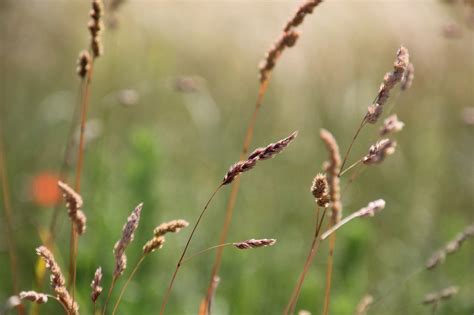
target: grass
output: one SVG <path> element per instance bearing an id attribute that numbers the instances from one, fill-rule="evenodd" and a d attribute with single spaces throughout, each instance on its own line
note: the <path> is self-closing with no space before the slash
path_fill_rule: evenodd
<path id="1" fill-rule="evenodd" d="M 370 292 L 376 300 L 392 286 L 423 264 L 427 257 L 473 219 L 471 208 L 472 172 L 472 127 L 462 123 L 461 110 L 473 102 L 469 84 L 473 71 L 472 31 L 466 29 L 462 39 L 449 40 L 440 36 L 439 28 L 452 17 L 451 7 L 436 2 L 410 4 L 393 2 L 379 6 L 369 3 L 355 5 L 326 1 L 302 27 L 303 33 L 296 47 L 285 53 L 274 70 L 252 143 L 263 143 L 296 128 L 301 133 L 290 152 L 245 174 L 228 239 L 243 239 L 260 234 L 278 239 L 278 244 L 266 250 L 247 252 L 224 251 L 220 279 L 213 306 L 215 314 L 281 314 L 301 269 L 315 224 L 309 220 L 314 202 L 307 187 L 327 155 L 317 136 L 320 128 L 332 130 L 344 150 L 372 97 L 400 42 L 409 48 L 417 70 L 414 85 L 398 102 L 396 113 L 407 124 L 398 137 L 397 152 L 380 166 L 367 168 L 347 190 L 345 209 L 351 211 L 377 196 L 386 199 L 388 208 L 373 220 L 360 220 L 337 232 L 330 310 L 334 314 L 352 313 L 361 297 Z M 112 249 L 131 204 L 146 203 L 139 234 L 129 250 L 130 266 L 138 259 L 148 233 L 157 223 L 178 217 L 192 220 L 239 150 L 246 123 L 250 118 L 258 83 L 256 64 L 296 5 L 292 2 L 247 4 L 205 2 L 200 6 L 185 2 L 144 4 L 129 2 L 120 11 L 121 28 L 104 39 L 106 54 L 95 70 L 89 117 L 101 120 L 103 134 L 86 146 L 81 192 L 84 198 L 89 231 L 79 243 L 76 297 L 84 314 L 88 314 L 89 285 L 97 265 L 102 264 L 106 289 L 113 269 Z M 8 54 L 2 50 L 1 96 L 5 145 L 19 260 L 20 289 L 30 289 L 35 259 L 34 248 L 41 244 L 35 228 L 48 225 L 53 209 L 36 205 L 28 193 L 29 179 L 42 170 L 58 171 L 78 85 L 73 66 L 78 51 L 87 43 L 83 26 L 88 3 L 76 2 L 64 4 L 27 6 L 24 2 L 7 3 L 0 23 L 17 26 L 2 29 L 2 42 L 8 43 Z M 425 294 L 453 284 L 460 286 L 459 295 L 437 308 L 437 314 L 468 313 L 474 309 L 469 295 L 474 289 L 467 276 L 474 245 L 467 243 L 460 252 L 433 273 L 418 275 L 373 307 L 376 314 L 430 312 L 420 304 Z M 118 313 L 153 313 L 186 239 L 181 235 L 162 249 L 159 256 L 145 260 L 123 297 Z M 212 265 L 212 255 L 202 255 L 182 268 L 167 309 L 170 314 L 195 314 L 206 289 Z M 306 280 L 297 306 L 319 314 L 323 307 L 326 255 L 317 255 Z M 213 215 L 197 233 L 190 252 L 215 245 L 222 223 L 229 191 L 215 196 Z M 64 210 L 58 220 L 57 261 L 67 270 L 68 219 Z M 176 77 L 193 73 L 204 79 L 199 91 L 186 94 L 173 89 Z M 366 125 L 353 148 L 352 157 L 364 156 L 376 130 Z M 0 279 L 10 279 L 6 234 L 0 233 Z M 136 106 L 120 106 L 115 91 L 133 87 L 141 97 Z M 217 115 L 213 123 L 203 123 L 191 114 L 188 106 L 198 106 Z M 5 301 L 12 291 L 11 283 L 1 283 L 0 300 Z M 41 308 L 43 313 L 61 313 L 60 305 L 48 304 Z M 324 241 L 319 253 L 328 253 Z M 178 28 L 175 20 L 186 21 Z M 99 230 L 102 242 L 96 242 Z M 279 286 L 270 285 L 277 278 Z"/>

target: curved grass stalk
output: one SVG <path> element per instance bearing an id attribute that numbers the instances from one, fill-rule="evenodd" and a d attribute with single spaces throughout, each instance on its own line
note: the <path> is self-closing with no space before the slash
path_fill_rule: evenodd
<path id="1" fill-rule="evenodd" d="M 184 249 L 177 264 L 174 272 L 166 292 L 160 310 L 160 315 L 163 315 L 173 286 L 175 280 L 178 272 L 180 268 L 185 255 L 196 230 L 201 220 L 207 209 L 214 197 L 217 193 L 223 186 L 221 183 L 217 188 L 211 195 L 206 203 L 195 224 L 188 239 Z"/>

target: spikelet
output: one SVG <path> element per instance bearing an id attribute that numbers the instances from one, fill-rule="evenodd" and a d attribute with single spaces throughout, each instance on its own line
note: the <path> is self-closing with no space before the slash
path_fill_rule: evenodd
<path id="1" fill-rule="evenodd" d="M 251 160 L 256 158 L 259 160 L 264 160 L 272 158 L 276 155 L 282 151 L 297 137 L 298 133 L 297 131 L 296 131 L 292 133 L 292 134 L 285 138 L 274 143 L 270 144 L 264 148 L 259 148 L 255 150 L 248 156 L 248 160 Z"/>
<path id="2" fill-rule="evenodd" d="M 366 314 L 369 307 L 373 302 L 373 298 L 370 294 L 366 295 L 362 298 L 357 306 L 356 310 L 355 315 L 364 315 Z"/>
<path id="3" fill-rule="evenodd" d="M 383 112 L 383 107 L 387 100 L 389 96 L 390 91 L 395 85 L 401 81 L 408 67 L 409 63 L 409 53 L 407 49 L 402 46 L 397 52 L 397 56 L 394 65 L 394 70 L 385 74 L 383 83 L 381 85 L 375 101 L 372 105 L 369 106 L 365 117 L 365 121 L 372 124 L 376 123 Z"/>
<path id="4" fill-rule="evenodd" d="M 120 276 L 126 268 L 127 258 L 125 254 L 125 250 L 128 245 L 133 241 L 134 237 L 134 233 L 138 226 L 143 205 L 141 202 L 132 212 L 130 216 L 128 217 L 127 222 L 123 227 L 122 233 L 122 237 L 116 243 L 113 251 L 115 258 L 115 267 L 113 275 L 115 279 Z"/>
<path id="5" fill-rule="evenodd" d="M 102 18 L 104 10 L 102 0 L 92 0 L 92 8 L 90 12 L 90 16 L 91 18 L 88 24 L 88 28 L 91 36 L 90 41 L 90 45 L 94 58 L 100 57 L 103 53 L 103 48 L 100 39 L 100 33 L 103 28 Z"/>
<path id="6" fill-rule="evenodd" d="M 311 191 L 318 205 L 322 207 L 326 207 L 329 205 L 330 199 L 328 193 L 328 183 L 326 177 L 326 175 L 322 174 L 317 174 L 313 180 L 313 183 L 311 187 Z"/>
<path id="7" fill-rule="evenodd" d="M 362 162 L 367 165 L 379 164 L 384 160 L 386 156 L 393 154 L 395 151 L 396 146 L 396 142 L 392 140 L 388 139 L 382 139 L 373 145 L 369 148 L 369 152 L 364 158 L 363 156 Z"/>
<path id="8" fill-rule="evenodd" d="M 91 295 L 91 299 L 94 304 L 102 292 L 103 288 L 101 286 L 102 274 L 102 270 L 99 266 L 95 272 L 94 277 L 90 285 L 92 289 Z"/>
<path id="9" fill-rule="evenodd" d="M 246 160 L 237 162 L 230 167 L 223 179 L 222 185 L 226 185 L 231 183 L 238 175 L 249 170 L 253 168 L 259 160 L 264 160 L 272 158 L 276 155 L 284 150 L 296 137 L 298 133 L 295 131 L 289 136 L 283 139 L 276 142 L 277 143 L 272 143 L 267 146 L 262 148 L 258 148 L 252 152 Z"/>
<path id="10" fill-rule="evenodd" d="M 341 159 L 338 145 L 333 135 L 328 131 L 324 129 L 320 129 L 320 138 L 324 143 L 329 154 L 329 160 L 325 168 L 326 173 L 328 182 L 329 190 L 329 195 L 331 203 L 331 219 L 333 224 L 339 222 L 342 216 L 342 206 L 340 194 L 340 180 L 338 175 L 340 171 L 341 165 Z"/>
<path id="11" fill-rule="evenodd" d="M 178 232 L 183 228 L 187 227 L 190 224 L 186 221 L 181 219 L 177 220 L 175 220 L 165 223 L 161 224 L 157 227 L 154 229 L 154 233 L 155 237 L 158 237 L 163 236 L 167 233 L 174 233 Z"/>
<path id="12" fill-rule="evenodd" d="M 262 247 L 271 246 L 275 244 L 276 243 L 276 239 L 250 239 L 241 242 L 233 243 L 232 245 L 237 248 L 240 249 L 246 249 Z"/>
<path id="13" fill-rule="evenodd" d="M 77 62 L 77 66 L 76 71 L 78 75 L 81 79 L 84 79 L 90 69 L 91 59 L 89 52 L 86 50 L 84 50 L 80 52 Z"/>
<path id="14" fill-rule="evenodd" d="M 398 118 L 396 114 L 394 114 L 385 119 L 383 125 L 380 130 L 379 135 L 382 136 L 386 135 L 386 134 L 398 132 L 402 130 L 404 126 L 404 124 L 402 121 L 398 120 Z"/>
<path id="15" fill-rule="evenodd" d="M 41 246 L 36 249 L 37 254 L 44 260 L 46 267 L 51 273 L 50 282 L 51 280 L 51 286 L 60 302 L 67 308 L 68 312 L 72 315 L 78 314 L 79 307 L 73 300 L 70 295 L 65 286 L 65 282 L 64 277 L 59 266 L 56 262 L 52 253 L 44 246 Z"/>
<path id="16" fill-rule="evenodd" d="M 86 228 L 86 222 L 87 220 L 85 215 L 81 209 L 83 205 L 83 201 L 81 196 L 76 192 L 68 185 L 60 181 L 59 180 L 58 185 L 61 191 L 62 191 L 63 197 L 66 203 L 66 207 L 68 208 L 68 214 L 75 227 L 78 234 L 81 235 L 85 232 Z"/>
<path id="17" fill-rule="evenodd" d="M 277 60 L 285 49 L 294 46 L 296 42 L 299 37 L 299 33 L 295 31 L 291 30 L 292 31 L 285 31 L 277 41 L 277 42 L 273 44 L 269 51 L 266 54 L 265 59 L 261 62 L 259 66 L 260 76 L 260 82 L 262 83 L 267 82 L 274 67 L 275 67 Z"/>
<path id="18" fill-rule="evenodd" d="M 412 85 L 414 78 L 414 74 L 415 68 L 413 64 L 411 63 L 409 63 L 403 77 L 401 81 L 401 90 L 404 91 L 410 88 Z"/>
<path id="19" fill-rule="evenodd" d="M 313 12 L 314 8 L 322 2 L 322 0 L 308 0 L 299 7 L 298 8 L 294 14 L 287 23 L 284 28 L 285 33 L 286 32 L 298 26 L 303 22 L 305 17 Z"/>
<path id="20" fill-rule="evenodd" d="M 23 291 L 19 293 L 19 294 L 20 299 L 24 299 L 38 304 L 42 304 L 47 303 L 48 299 L 47 295 L 43 293 L 39 293 L 35 291 Z"/>
<path id="21" fill-rule="evenodd" d="M 438 250 L 429 258 L 425 264 L 425 267 L 429 270 L 433 269 L 437 266 L 441 264 L 445 261 L 447 255 L 453 254 L 459 250 L 464 242 L 469 238 L 474 237 L 474 225 L 467 226 L 462 232 L 457 234 L 455 238 L 449 242 L 442 248 Z"/>
<path id="22" fill-rule="evenodd" d="M 446 288 L 445 288 L 438 292 L 430 293 L 426 295 L 425 296 L 422 302 L 424 305 L 436 304 L 442 300 L 446 300 L 449 299 L 458 293 L 459 289 L 455 286 L 451 286 Z"/>
<path id="23" fill-rule="evenodd" d="M 145 255 L 155 251 L 157 249 L 161 249 L 163 246 L 165 242 L 165 237 L 161 236 L 155 236 L 144 245 L 142 249 L 143 249 L 143 252 Z"/>

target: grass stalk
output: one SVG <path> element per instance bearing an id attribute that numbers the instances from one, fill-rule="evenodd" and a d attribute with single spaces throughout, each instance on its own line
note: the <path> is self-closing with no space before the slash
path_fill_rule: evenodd
<path id="1" fill-rule="evenodd" d="M 362 129 L 365 125 L 367 122 L 366 117 L 365 115 L 359 126 L 356 132 L 353 137 L 351 142 L 344 156 L 344 158 L 342 164 L 340 168 L 340 173 L 339 171 L 338 177 L 341 177 L 345 171 L 343 171 L 351 150 L 355 141 L 360 133 Z"/>
<path id="2" fill-rule="evenodd" d="M 163 315 L 173 286 L 175 280 L 178 272 L 180 268 L 190 243 L 199 224 L 208 207 L 216 194 L 223 186 L 223 184 L 220 184 L 211 195 L 206 203 L 195 224 L 188 239 L 184 249 L 177 264 L 174 272 L 166 292 L 160 309 L 160 315 Z"/>
<path id="3" fill-rule="evenodd" d="M 146 254 L 142 254 L 141 258 L 140 259 L 135 266 L 132 272 L 125 283 L 121 290 L 118 298 L 115 304 L 113 309 L 112 314 L 113 315 L 116 313 L 118 306 L 122 298 L 124 293 L 128 286 L 130 282 L 134 276 L 144 260 L 146 256 Z"/>
<path id="4" fill-rule="evenodd" d="M 289 302 L 286 307 L 284 313 L 285 315 L 289 315 L 293 314 L 300 292 L 302 286 L 310 266 L 317 251 L 319 247 L 320 241 L 320 237 L 319 237 L 324 220 L 327 208 L 324 208 L 321 218 L 318 223 L 315 228 L 315 232 L 311 246 L 302 272 L 297 283 L 296 287 L 295 287 Z"/>
<path id="5" fill-rule="evenodd" d="M 19 275 L 17 267 L 18 265 L 18 260 L 16 244 L 13 232 L 13 214 L 10 196 L 10 192 L 7 173 L 5 155 L 3 140 L 3 126 L 0 126 L 0 173 L 2 190 L 3 198 L 3 203 L 5 215 L 6 236 L 8 245 L 8 251 L 10 262 L 10 267 L 12 279 L 12 284 L 14 293 L 17 294 L 19 293 L 19 281 L 18 279 Z M 17 308 L 18 314 L 22 315 L 26 313 L 22 304 Z"/>
<path id="6" fill-rule="evenodd" d="M 255 107 L 247 128 L 239 160 L 243 160 L 247 154 L 252 140 L 255 127 L 259 111 L 263 101 L 264 96 L 268 86 L 269 81 L 267 80 L 260 84 Z M 227 202 L 225 218 L 219 240 L 219 245 L 223 245 L 226 241 L 230 224 L 232 220 L 233 212 L 237 197 L 240 185 L 240 175 L 232 183 L 230 195 Z M 221 264 L 223 251 L 225 246 L 217 248 L 215 259 L 213 266 L 205 300 L 205 303 L 208 307 L 214 291 L 214 279 L 218 274 Z M 210 315 L 210 311 L 208 308 L 208 312 Z"/>
<path id="7" fill-rule="evenodd" d="M 87 77 L 84 84 L 83 96 L 81 104 L 81 112 L 80 135 L 76 170 L 75 185 L 75 192 L 80 193 L 81 177 L 83 166 L 84 158 L 85 133 L 87 114 L 89 105 L 90 89 L 94 66 L 94 58 L 92 58 L 89 71 L 87 73 Z M 70 286 L 72 282 L 72 297 L 74 303 L 75 297 L 76 278 L 77 268 L 77 258 L 78 238 L 78 234 L 72 222 L 71 224 L 70 258 L 69 274 Z"/>
<path id="8" fill-rule="evenodd" d="M 332 279 L 333 264 L 334 258 L 334 251 L 336 240 L 336 235 L 335 233 L 330 236 L 329 243 L 329 250 L 327 262 L 326 277 L 326 282 L 325 293 L 324 302 L 323 315 L 328 315 L 329 313 L 330 298 L 330 294 Z M 334 226 L 334 220 L 331 220 L 330 226 Z"/>

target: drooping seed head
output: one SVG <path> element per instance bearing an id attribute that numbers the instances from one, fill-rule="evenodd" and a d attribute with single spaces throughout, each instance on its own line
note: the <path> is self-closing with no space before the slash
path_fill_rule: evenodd
<path id="1" fill-rule="evenodd" d="M 47 295 L 43 293 L 39 293 L 35 291 L 23 291 L 19 293 L 19 295 L 20 299 L 24 300 L 28 300 L 35 303 L 40 304 L 42 304 L 47 303 L 48 299 Z"/>
<path id="2" fill-rule="evenodd" d="M 275 244 L 276 243 L 276 239 L 251 239 L 240 242 L 234 243 L 233 242 L 233 246 L 239 249 L 246 249 L 262 247 L 271 246 Z"/>

